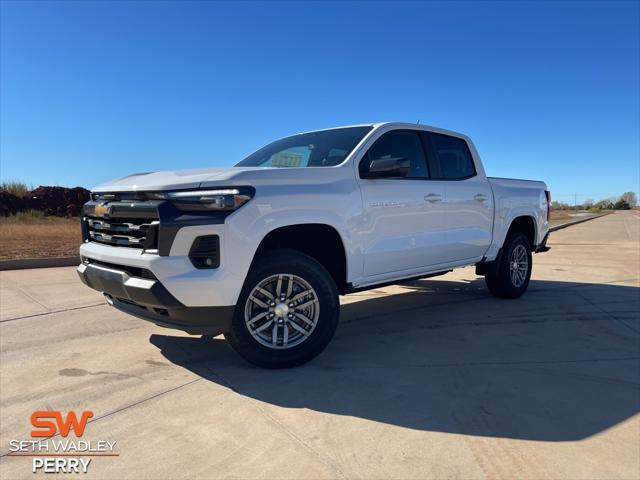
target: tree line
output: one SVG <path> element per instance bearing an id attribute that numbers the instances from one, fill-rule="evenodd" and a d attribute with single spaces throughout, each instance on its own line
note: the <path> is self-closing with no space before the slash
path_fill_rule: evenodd
<path id="1" fill-rule="evenodd" d="M 626 192 L 618 197 L 611 197 L 597 201 L 597 202 L 592 199 L 587 199 L 577 205 L 559 201 L 552 201 L 552 208 L 555 210 L 572 210 L 576 209 L 585 210 L 612 210 L 628 210 L 634 208 L 637 204 L 637 196 L 635 192 Z"/>

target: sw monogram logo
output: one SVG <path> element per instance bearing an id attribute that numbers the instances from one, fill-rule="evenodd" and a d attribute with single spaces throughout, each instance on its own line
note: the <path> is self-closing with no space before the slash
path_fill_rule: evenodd
<path id="1" fill-rule="evenodd" d="M 84 411 L 78 420 L 76 413 L 71 410 L 64 419 L 60 411 L 35 411 L 31 416 L 31 425 L 37 429 L 31 431 L 31 437 L 50 437 L 58 433 L 63 437 L 67 437 L 72 429 L 77 437 L 82 437 L 88 420 L 93 416 L 93 412 L 89 411 Z"/>

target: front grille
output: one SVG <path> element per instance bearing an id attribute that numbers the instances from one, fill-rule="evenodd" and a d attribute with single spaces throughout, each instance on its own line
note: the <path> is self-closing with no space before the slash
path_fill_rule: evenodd
<path id="1" fill-rule="evenodd" d="M 152 250 L 159 248 L 157 243 L 159 220 L 158 206 L 160 202 L 156 201 L 139 201 L 127 199 L 116 199 L 104 201 L 89 201 L 83 207 L 83 236 L 85 240 L 115 246 Z"/>
<path id="2" fill-rule="evenodd" d="M 182 227 L 209 225 L 222 225 L 231 211 L 217 212 L 184 212 L 170 201 L 163 199 L 159 193 L 145 192 L 117 193 L 94 193 L 91 200 L 83 205 L 81 224 L 83 242 L 92 242 L 118 247 L 133 248 L 145 253 L 166 256 L 170 255 L 172 246 L 178 232 Z M 193 252 L 201 258 L 202 268 L 216 268 L 219 264 L 217 245 L 203 244 L 204 251 Z"/>
<path id="3" fill-rule="evenodd" d="M 148 237 L 149 229 L 159 222 L 149 219 L 116 219 L 110 220 L 87 217 L 87 228 L 91 240 L 101 243 L 136 248 L 145 248 L 145 243 Z M 156 248 L 152 246 L 149 248 Z"/>

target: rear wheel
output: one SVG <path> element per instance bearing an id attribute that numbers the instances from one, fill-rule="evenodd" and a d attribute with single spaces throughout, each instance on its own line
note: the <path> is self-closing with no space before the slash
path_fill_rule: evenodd
<path id="1" fill-rule="evenodd" d="M 269 252 L 256 260 L 246 280 L 237 305 L 231 330 L 224 335 L 234 350 L 251 363 L 264 368 L 286 368 L 303 364 L 318 355 L 327 345 L 335 333 L 339 316 L 339 304 L 337 290 L 332 277 L 323 266 L 311 257 L 296 251 L 283 249 Z"/>
<path id="2" fill-rule="evenodd" d="M 485 277 L 486 284 L 490 292 L 497 297 L 506 298 L 518 298 L 525 292 L 529 284 L 532 268 L 532 257 L 530 244 L 526 236 L 520 232 L 510 233 L 505 242 L 500 256 L 495 262 L 495 264 L 488 268 Z"/>

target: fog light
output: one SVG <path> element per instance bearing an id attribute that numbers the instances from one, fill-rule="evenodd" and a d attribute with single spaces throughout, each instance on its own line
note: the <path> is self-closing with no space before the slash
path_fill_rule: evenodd
<path id="1" fill-rule="evenodd" d="M 196 268 L 203 269 L 218 268 L 220 263 L 219 252 L 219 237 L 216 235 L 209 235 L 207 236 L 200 236 L 195 239 L 189 253 L 189 257 L 192 263 Z"/>

